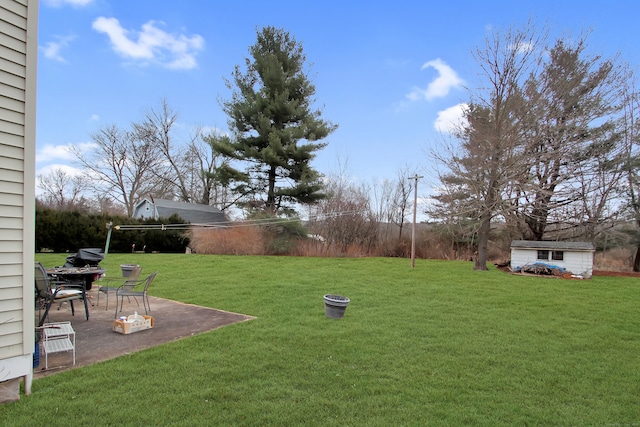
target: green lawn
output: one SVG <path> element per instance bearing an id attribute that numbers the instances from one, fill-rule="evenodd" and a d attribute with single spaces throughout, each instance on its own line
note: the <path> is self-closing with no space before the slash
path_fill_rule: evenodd
<path id="1" fill-rule="evenodd" d="M 109 254 L 101 264 L 117 276 L 120 263 L 140 263 L 144 273 L 160 272 L 150 291 L 155 296 L 251 315 L 257 319 L 87 367 L 80 368 L 35 380 L 32 395 L 14 403 L 0 405 L 0 425 L 25 426 L 85 425 L 141 426 L 164 425 L 317 426 L 532 425 L 639 425 L 640 416 L 640 279 L 604 277 L 580 280 L 512 276 L 496 270 L 475 273 L 470 262 L 417 260 L 413 270 L 408 259 L 373 258 L 349 259 L 142 254 Z M 325 318 L 322 296 L 330 292 L 350 297 L 351 302 L 343 319 Z M 47 267 L 64 263 L 64 254 L 35 254 Z"/>

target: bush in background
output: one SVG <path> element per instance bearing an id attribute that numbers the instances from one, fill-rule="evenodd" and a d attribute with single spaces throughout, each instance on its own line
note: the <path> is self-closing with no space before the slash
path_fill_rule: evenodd
<path id="1" fill-rule="evenodd" d="M 189 243 L 188 235 L 182 230 L 160 230 L 160 224 L 184 224 L 183 220 L 177 216 L 166 219 L 156 220 L 142 220 L 132 219 L 124 216 L 97 214 L 86 214 L 78 211 L 56 210 L 45 208 L 36 208 L 36 217 L 35 238 L 37 251 L 47 250 L 59 253 L 74 252 L 81 248 L 105 248 L 108 231 L 107 224 L 140 226 L 140 230 L 112 230 L 109 248 L 109 252 L 131 252 L 135 243 L 135 251 L 150 251 L 175 253 L 184 252 Z M 159 225 L 157 229 L 151 229 L 155 225 Z"/>

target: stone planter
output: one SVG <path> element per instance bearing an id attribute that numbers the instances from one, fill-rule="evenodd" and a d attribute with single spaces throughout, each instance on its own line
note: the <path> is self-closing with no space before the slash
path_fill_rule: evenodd
<path id="1" fill-rule="evenodd" d="M 350 300 L 349 298 L 343 296 L 331 294 L 326 294 L 328 295 L 324 295 L 325 311 L 326 317 L 335 319 L 343 317 Z"/>

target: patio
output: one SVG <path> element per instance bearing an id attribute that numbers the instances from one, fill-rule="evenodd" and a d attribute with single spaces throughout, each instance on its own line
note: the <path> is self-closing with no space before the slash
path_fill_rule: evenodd
<path id="1" fill-rule="evenodd" d="M 90 319 L 85 321 L 84 314 L 80 308 L 81 304 L 76 300 L 76 314 L 72 316 L 69 304 L 65 302 L 59 311 L 57 306 L 52 308 L 49 314 L 49 322 L 71 321 L 76 334 L 76 367 L 84 366 L 148 348 L 158 345 L 255 318 L 251 316 L 182 303 L 150 296 L 151 312 L 147 314 L 154 316 L 155 326 L 151 329 L 124 335 L 112 331 L 115 307 L 115 297 L 110 297 L 109 308 L 105 310 L 105 298 L 101 295 L 99 307 L 97 303 L 97 286 L 88 292 L 89 300 L 96 305 L 90 306 Z M 41 349 L 39 366 L 34 369 L 34 379 L 73 368 L 71 353 L 54 353 L 49 356 L 49 370 L 44 370 L 44 355 Z M 144 314 L 144 309 L 133 301 L 124 304 L 122 313 L 118 312 L 118 316 L 133 314 L 137 309 L 139 314 Z"/>

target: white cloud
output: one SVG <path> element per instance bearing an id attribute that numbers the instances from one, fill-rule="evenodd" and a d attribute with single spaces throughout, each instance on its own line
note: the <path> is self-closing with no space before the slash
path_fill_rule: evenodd
<path id="1" fill-rule="evenodd" d="M 424 64 L 420 69 L 433 68 L 438 72 L 438 76 L 428 85 L 426 89 L 414 88 L 406 97 L 413 101 L 422 100 L 420 99 L 430 100 L 437 98 L 445 97 L 449 93 L 451 89 L 462 87 L 464 82 L 450 66 L 440 59 L 438 58 Z"/>
<path id="2" fill-rule="evenodd" d="M 66 5 L 69 5 L 73 7 L 83 7 L 93 3 L 93 0 L 44 0 L 44 3 L 48 6 L 57 8 L 58 7 L 62 7 Z"/>
<path id="3" fill-rule="evenodd" d="M 523 43 L 514 44 L 510 46 L 510 48 L 520 54 L 523 54 L 531 52 L 533 50 L 534 46 L 532 43 L 528 42 L 521 42 Z"/>
<path id="4" fill-rule="evenodd" d="M 41 176 L 39 175 L 45 176 L 51 174 L 53 171 L 60 170 L 64 171 L 68 176 L 72 177 L 81 175 L 84 172 L 80 169 L 66 164 L 52 164 L 44 166 L 36 171 L 36 176 Z"/>
<path id="5" fill-rule="evenodd" d="M 434 124 L 434 128 L 439 132 L 450 134 L 466 124 L 466 119 L 464 118 L 465 110 L 468 108 L 468 104 L 464 103 L 460 103 L 439 112 Z"/>
<path id="6" fill-rule="evenodd" d="M 142 65 L 152 61 L 170 69 L 191 69 L 197 67 L 196 53 L 204 48 L 204 39 L 199 34 L 189 37 L 182 34 L 170 34 L 158 27 L 156 21 L 150 21 L 143 25 L 140 32 L 129 31 L 123 28 L 117 19 L 100 17 L 94 21 L 92 26 L 95 31 L 106 34 L 109 38 L 115 52 L 125 58 L 141 61 Z"/>
<path id="7" fill-rule="evenodd" d="M 50 41 L 44 46 L 40 46 L 39 49 L 43 52 L 45 57 L 59 62 L 66 62 L 62 56 L 60 52 L 63 49 L 68 47 L 70 42 L 76 37 L 73 36 L 55 36 L 56 41 Z"/>
<path id="8" fill-rule="evenodd" d="M 92 122 L 96 122 L 100 120 L 100 116 L 97 114 L 93 114 L 91 115 L 89 120 Z"/>
<path id="9" fill-rule="evenodd" d="M 42 163 L 58 161 L 65 161 L 70 162 L 76 160 L 71 148 L 73 145 L 83 152 L 93 147 L 94 144 L 90 142 L 75 144 L 54 145 L 46 144 L 36 152 L 36 163 Z"/>

